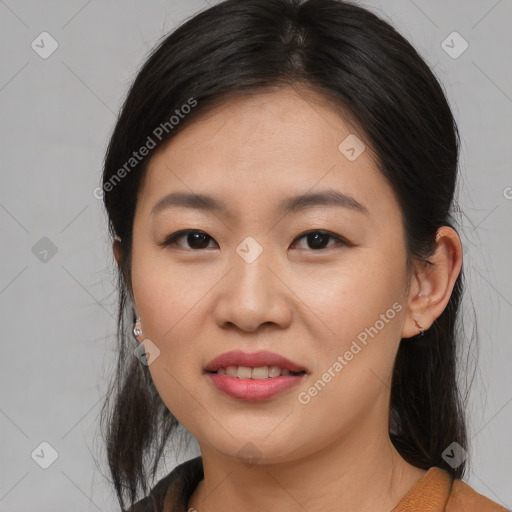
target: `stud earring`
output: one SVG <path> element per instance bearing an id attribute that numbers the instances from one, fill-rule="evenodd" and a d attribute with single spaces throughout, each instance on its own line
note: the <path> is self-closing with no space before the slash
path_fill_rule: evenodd
<path id="1" fill-rule="evenodd" d="M 142 333 L 142 331 L 140 321 L 140 317 L 137 317 L 137 318 L 134 324 L 133 331 L 133 335 L 136 340 L 139 341 L 138 338 Z"/>
<path id="2" fill-rule="evenodd" d="M 425 331 L 424 330 L 421 325 L 416 321 L 418 320 L 415 320 L 415 323 L 419 330 L 419 333 L 418 333 L 420 337 L 423 336 Z"/>

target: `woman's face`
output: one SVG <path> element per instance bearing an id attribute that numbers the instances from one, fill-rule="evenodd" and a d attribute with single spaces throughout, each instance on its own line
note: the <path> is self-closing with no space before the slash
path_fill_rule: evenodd
<path id="1" fill-rule="evenodd" d="M 149 339 L 161 352 L 148 367 L 160 395 L 172 413 L 201 443 L 227 456 L 263 458 L 266 462 L 292 460 L 356 436 L 363 440 L 387 433 L 389 391 L 392 369 L 406 314 L 405 300 L 408 278 L 401 212 L 392 190 L 372 160 L 368 149 L 362 151 L 350 128 L 326 105 L 306 92 L 285 88 L 237 99 L 187 127 L 153 155 L 137 203 L 133 236 L 132 277 L 135 308 L 141 319 L 144 340 Z M 242 379 L 206 372 L 207 364 L 222 353 L 235 350 L 250 353 L 266 350 L 283 356 L 307 372 L 297 376 Z M 223 206 L 218 210 L 168 201 L 166 207 L 151 210 L 170 193 L 207 195 Z M 324 194 L 327 190 L 341 194 L 336 201 L 303 201 L 286 211 L 287 202 L 303 194 Z M 178 236 L 169 246 L 162 245 L 172 234 L 182 230 L 198 230 L 202 236 Z M 230 392 L 222 391 L 222 379 L 231 381 Z M 265 369 L 256 371 L 255 376 L 264 377 Z M 281 390 L 273 395 L 274 385 Z"/>

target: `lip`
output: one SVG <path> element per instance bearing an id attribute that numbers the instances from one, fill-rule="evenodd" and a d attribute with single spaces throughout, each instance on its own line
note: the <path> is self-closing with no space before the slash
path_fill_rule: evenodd
<path id="1" fill-rule="evenodd" d="M 245 366 L 253 368 L 264 366 L 276 366 L 287 369 L 293 372 L 308 372 L 305 368 L 279 354 L 268 351 L 261 351 L 249 353 L 238 350 L 233 350 L 219 355 L 209 362 L 205 368 L 205 372 L 216 372 L 220 367 L 235 366 Z M 281 378 L 276 376 L 276 379 Z"/>
<path id="2" fill-rule="evenodd" d="M 279 354 L 267 351 L 260 351 L 251 353 L 235 350 L 220 355 L 213 359 L 205 368 L 206 375 L 217 389 L 230 397 L 247 401 L 258 401 L 270 399 L 299 384 L 308 372 L 305 368 Z M 275 366 L 295 372 L 304 372 L 297 375 L 289 375 L 263 379 L 245 379 L 212 373 L 221 368 L 225 368 L 229 366 L 245 366 L 253 368 L 264 366 Z"/>
<path id="3" fill-rule="evenodd" d="M 303 374 L 277 377 L 264 379 L 242 379 L 214 373 L 206 373 L 206 375 L 217 389 L 227 395 L 233 398 L 252 402 L 257 401 L 267 400 L 282 393 L 287 390 L 297 385 L 305 378 L 307 374 Z"/>

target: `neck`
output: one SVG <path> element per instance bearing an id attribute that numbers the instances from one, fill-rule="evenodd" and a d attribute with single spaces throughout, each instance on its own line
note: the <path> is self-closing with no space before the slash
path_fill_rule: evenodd
<path id="1" fill-rule="evenodd" d="M 275 463 L 259 463 L 249 466 L 235 458 L 225 456 L 207 447 L 201 447 L 204 477 L 189 500 L 188 509 L 192 508 L 199 512 L 229 510 L 243 510 L 250 512 L 264 510 L 310 511 L 319 510 L 335 510 L 339 512 L 350 512 L 371 510 L 375 512 L 389 512 L 426 472 L 409 464 L 401 457 L 392 444 L 387 431 L 376 436 L 373 429 L 372 436 L 359 430 L 356 440 L 352 437 L 325 447 L 306 456 Z"/>

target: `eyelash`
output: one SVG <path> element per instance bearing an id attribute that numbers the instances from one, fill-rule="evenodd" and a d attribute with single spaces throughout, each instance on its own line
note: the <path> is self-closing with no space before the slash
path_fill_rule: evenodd
<path id="1" fill-rule="evenodd" d="M 317 233 L 328 236 L 331 239 L 337 241 L 337 243 L 322 249 L 309 249 L 313 252 L 320 252 L 328 250 L 337 245 L 347 246 L 349 247 L 353 245 L 345 239 L 328 231 L 315 229 L 305 232 L 298 236 L 293 240 L 292 244 L 305 237 L 312 234 Z M 173 245 L 177 245 L 176 241 L 190 233 L 196 233 L 206 235 L 210 240 L 214 240 L 208 234 L 200 230 L 195 230 L 181 230 L 169 236 L 162 242 L 157 245 L 163 247 L 168 247 Z M 183 249 L 196 252 L 205 249 L 194 249 Z"/>

